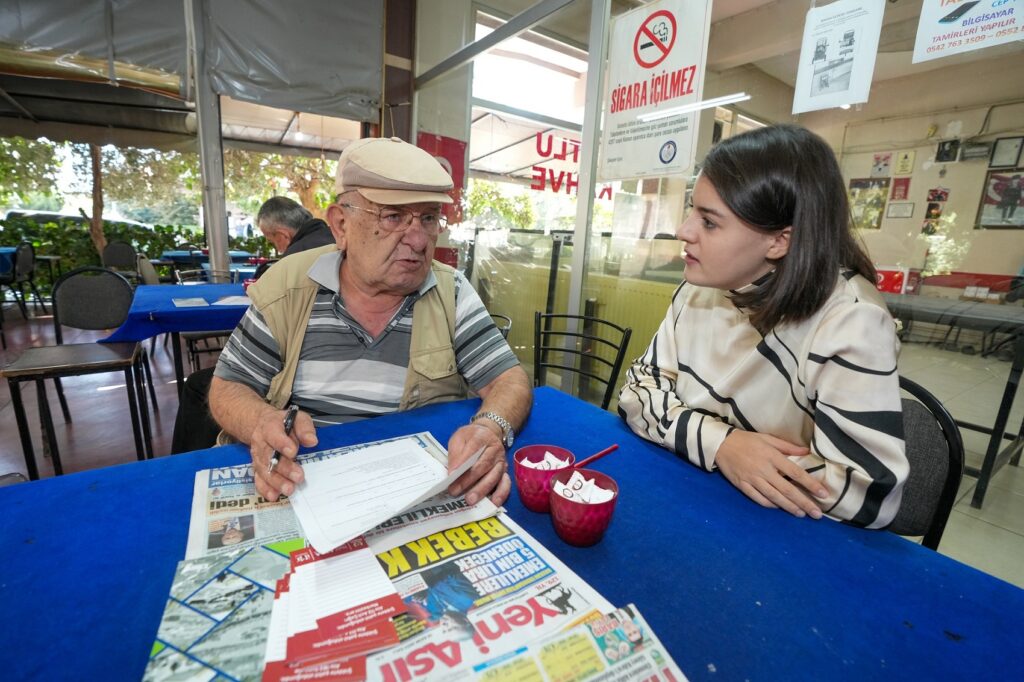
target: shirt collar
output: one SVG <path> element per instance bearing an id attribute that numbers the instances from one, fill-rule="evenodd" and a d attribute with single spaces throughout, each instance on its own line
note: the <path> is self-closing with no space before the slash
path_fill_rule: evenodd
<path id="1" fill-rule="evenodd" d="M 316 259 L 307 272 L 308 278 L 321 287 L 329 290 L 336 294 L 340 294 L 340 268 L 344 258 L 344 252 L 339 250 L 322 255 Z M 431 267 L 426 278 L 419 288 L 416 293 L 417 298 L 423 295 L 436 285 L 437 280 Z"/>
<path id="2" fill-rule="evenodd" d="M 729 290 L 730 296 L 749 293 L 756 291 L 772 280 L 776 271 L 773 267 L 769 272 L 750 283 L 739 288 Z"/>

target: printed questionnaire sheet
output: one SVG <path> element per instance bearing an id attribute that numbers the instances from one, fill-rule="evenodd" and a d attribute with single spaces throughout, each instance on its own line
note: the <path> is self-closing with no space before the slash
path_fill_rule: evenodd
<path id="1" fill-rule="evenodd" d="M 309 542 L 319 552 L 324 554 L 414 505 L 445 490 L 453 481 L 478 460 L 483 450 L 476 452 L 448 476 L 445 464 L 432 456 L 412 438 L 402 438 L 319 461 L 304 462 L 305 481 L 297 487 L 291 498 L 292 507 Z"/>

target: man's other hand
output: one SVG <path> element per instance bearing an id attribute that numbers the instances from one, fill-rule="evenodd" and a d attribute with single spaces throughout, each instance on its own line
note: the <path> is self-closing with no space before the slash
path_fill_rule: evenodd
<path id="1" fill-rule="evenodd" d="M 482 447 L 485 449 L 478 461 L 458 478 L 448 489 L 449 493 L 454 496 L 464 495 L 469 504 L 474 504 L 486 495 L 493 503 L 500 506 L 507 498 L 511 489 L 511 481 L 506 472 L 507 464 L 504 447 L 500 435 L 500 428 L 486 419 L 462 427 L 453 434 L 448 445 L 448 469 L 450 473 Z"/>

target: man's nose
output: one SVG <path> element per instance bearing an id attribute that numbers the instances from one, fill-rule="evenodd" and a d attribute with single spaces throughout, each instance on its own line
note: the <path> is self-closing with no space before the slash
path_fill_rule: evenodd
<path id="1" fill-rule="evenodd" d="M 402 242 L 417 250 L 423 250 L 430 243 L 431 238 L 425 229 L 421 221 L 421 217 L 417 215 L 412 217 L 411 222 L 403 233 Z"/>

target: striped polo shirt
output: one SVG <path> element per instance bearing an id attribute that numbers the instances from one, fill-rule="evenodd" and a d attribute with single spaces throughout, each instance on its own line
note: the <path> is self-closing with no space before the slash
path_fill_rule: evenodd
<path id="1" fill-rule="evenodd" d="M 905 454 L 897 365 L 899 345 L 893 320 L 876 289 L 864 278 L 848 271 L 839 276 L 829 299 L 815 315 L 798 323 L 783 323 L 763 336 L 750 324 L 747 313 L 733 304 L 728 292 L 684 283 L 677 290 L 663 322 L 646 351 L 630 368 L 620 395 L 619 412 L 636 434 L 663 446 L 707 471 L 714 471 L 716 451 L 733 428 L 768 434 L 811 448 L 809 456 L 791 458 L 829 487 L 830 498 L 816 501 L 829 517 L 865 527 L 885 527 L 897 513 L 909 467 Z"/>
<path id="2" fill-rule="evenodd" d="M 417 301 L 437 283 L 432 270 L 419 290 L 407 296 L 381 334 L 375 339 L 348 313 L 341 297 L 339 275 L 343 254 L 338 251 L 320 256 L 309 269 L 308 277 L 319 286 L 302 346 L 290 402 L 311 415 L 317 425 L 342 423 L 397 411 L 403 393 L 409 359 L 413 315 Z M 454 348 L 459 372 L 473 390 L 478 391 L 503 372 L 520 363 L 498 330 L 475 291 L 461 273 L 455 272 L 456 311 Z M 279 346 L 257 309 L 251 306 L 225 345 L 215 370 L 215 376 L 248 386 L 261 396 L 266 396 L 272 379 L 282 368 Z"/>

